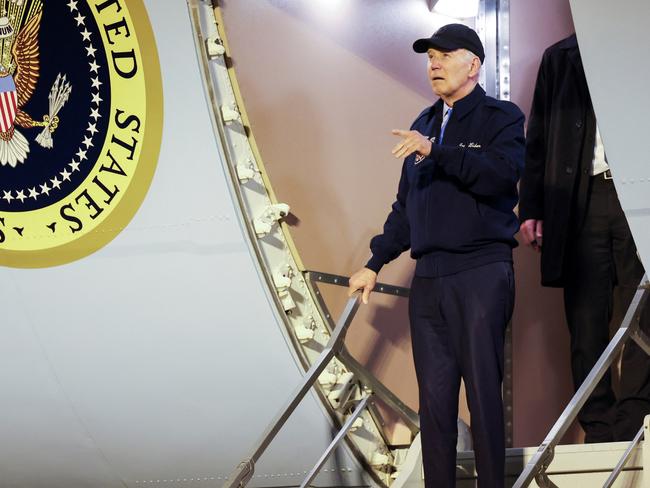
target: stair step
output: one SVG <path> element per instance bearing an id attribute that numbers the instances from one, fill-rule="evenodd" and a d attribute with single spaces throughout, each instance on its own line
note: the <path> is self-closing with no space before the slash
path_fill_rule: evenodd
<path id="1" fill-rule="evenodd" d="M 557 447 L 553 461 L 547 471 L 550 480 L 560 488 L 597 488 L 602 486 L 629 446 L 629 442 L 615 442 L 613 443 L 562 445 Z M 391 488 L 424 488 L 420 442 L 418 437 L 413 443 L 397 478 Z M 614 488 L 644 488 L 643 453 L 643 440 L 633 451 L 625 468 L 614 484 Z M 538 450 L 535 446 L 527 448 L 506 449 L 506 487 L 511 488 L 526 464 Z M 457 453 L 457 488 L 475 488 L 476 476 L 473 451 Z M 533 482 L 529 487 L 536 488 L 537 484 Z M 650 477 L 646 484 L 650 487 Z"/>

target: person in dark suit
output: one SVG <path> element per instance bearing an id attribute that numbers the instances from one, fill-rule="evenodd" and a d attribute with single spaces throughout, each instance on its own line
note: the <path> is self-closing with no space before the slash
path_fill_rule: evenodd
<path id="1" fill-rule="evenodd" d="M 609 323 L 612 317 L 614 288 L 620 288 L 621 304 L 626 309 L 644 273 L 624 214 L 619 203 L 597 124 L 580 55 L 575 34 L 547 48 L 539 69 L 526 138 L 526 165 L 520 184 L 519 214 L 523 241 L 541 253 L 541 285 L 564 288 L 565 311 L 571 338 L 571 363 L 574 386 L 578 388 L 595 364 L 609 342 Z M 612 389 L 610 372 L 605 374 L 577 417 L 586 433 L 585 442 L 604 442 L 632 439 L 650 410 L 650 360 L 639 346 L 631 340 L 624 347 L 620 391 L 618 402 Z"/>

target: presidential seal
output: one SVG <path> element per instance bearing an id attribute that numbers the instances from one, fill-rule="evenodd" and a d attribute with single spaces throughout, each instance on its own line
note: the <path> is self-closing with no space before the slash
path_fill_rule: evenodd
<path id="1" fill-rule="evenodd" d="M 162 87 L 160 69 L 152 31 L 141 0 L 32 0 L 0 0 L 0 264 L 15 267 L 46 267 L 78 260 L 103 247 L 124 229 L 143 201 L 155 170 L 162 134 Z"/>

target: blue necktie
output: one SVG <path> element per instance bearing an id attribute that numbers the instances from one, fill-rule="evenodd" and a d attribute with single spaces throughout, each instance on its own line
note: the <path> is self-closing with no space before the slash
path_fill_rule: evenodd
<path id="1" fill-rule="evenodd" d="M 453 108 L 449 108 L 445 114 L 444 115 L 443 120 L 441 126 L 441 131 L 439 140 L 439 144 L 442 144 L 445 131 L 446 127 L 451 115 Z"/>

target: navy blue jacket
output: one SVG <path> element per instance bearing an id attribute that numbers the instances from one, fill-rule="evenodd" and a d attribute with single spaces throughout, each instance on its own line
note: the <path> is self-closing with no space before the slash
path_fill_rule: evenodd
<path id="1" fill-rule="evenodd" d="M 404 162 L 396 200 L 386 221 L 383 233 L 373 238 L 370 245 L 372 256 L 366 266 L 378 273 L 382 266 L 410 248 L 412 257 L 417 260 L 416 275 L 426 277 L 443 276 L 497 261 L 512 261 L 512 248 L 518 245 L 513 235 L 519 230 L 518 221 L 513 211 L 518 199 L 517 183 L 524 164 L 524 116 L 515 104 L 486 96 L 484 91 L 478 84 L 472 93 L 456 102 L 445 130 L 443 144 L 437 144 L 442 119 L 443 101 L 439 100 L 420 114 L 411 128 L 430 138 L 433 142 L 431 154 L 425 158 L 414 154 L 406 158 Z"/>

